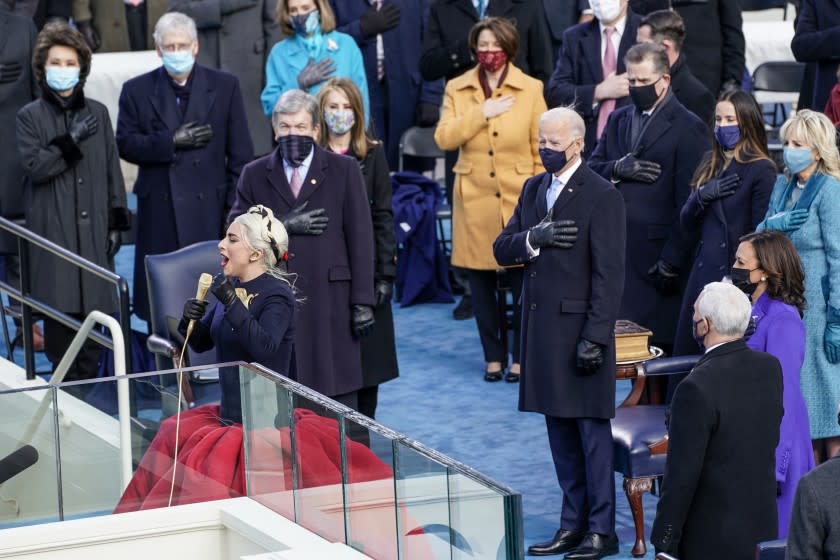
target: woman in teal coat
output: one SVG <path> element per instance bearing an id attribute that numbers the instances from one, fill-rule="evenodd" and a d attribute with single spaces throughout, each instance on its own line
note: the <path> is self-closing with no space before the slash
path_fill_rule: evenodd
<path id="1" fill-rule="evenodd" d="M 774 187 L 766 217 L 756 230 L 770 229 L 785 232 L 799 252 L 805 273 L 805 298 L 807 302 L 803 318 L 806 329 L 806 352 L 800 376 L 801 389 L 807 405 L 811 436 L 816 458 L 820 462 L 835 455 L 840 449 L 840 428 L 836 421 L 837 405 L 840 401 L 840 157 L 835 142 L 835 127 L 824 114 L 802 109 L 785 123 L 780 132 L 784 145 L 785 174 L 779 177 Z"/>
<path id="2" fill-rule="evenodd" d="M 368 90 L 362 54 L 351 35 L 335 31 L 336 26 L 334 13 L 327 0 L 278 0 L 276 18 L 286 38 L 275 44 L 266 63 L 266 85 L 261 94 L 261 101 L 265 114 L 270 116 L 277 100 L 283 92 L 293 89 L 300 89 L 314 95 L 318 92 L 328 78 L 344 77 L 353 81 L 360 91 L 364 105 L 367 127 L 370 111 Z"/>

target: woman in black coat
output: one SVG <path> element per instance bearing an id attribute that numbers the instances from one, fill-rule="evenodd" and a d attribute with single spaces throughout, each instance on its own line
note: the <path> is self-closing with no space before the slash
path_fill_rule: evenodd
<path id="1" fill-rule="evenodd" d="M 235 219 L 228 228 L 226 235 L 219 243 L 222 267 L 222 273 L 215 276 L 210 290 L 218 301 L 207 312 L 208 300 L 190 298 L 185 304 L 179 331 L 186 336 L 190 321 L 196 321 L 187 342 L 195 352 L 204 352 L 216 347 L 219 363 L 236 361 L 257 362 L 283 375 L 288 375 L 293 346 L 296 303 L 290 275 L 285 272 L 288 246 L 288 235 L 281 222 L 275 218 L 271 210 L 259 204 Z M 239 368 L 235 366 L 220 369 L 221 398 L 220 415 L 225 422 L 242 423 Z"/>
<path id="2" fill-rule="evenodd" d="M 674 344 L 674 355 L 700 354 L 702 350 L 694 340 L 692 333 L 693 304 L 705 285 L 710 282 L 719 281 L 729 273 L 741 236 L 753 232 L 764 217 L 777 173 L 767 151 L 767 141 L 760 110 L 750 94 L 736 90 L 722 94 L 715 109 L 714 146 L 695 171 L 692 192 L 683 207 L 680 216 L 681 227 L 691 236 L 700 236 L 681 307 Z"/>
<path id="3" fill-rule="evenodd" d="M 370 206 L 373 226 L 375 255 L 374 286 L 376 305 L 374 312 L 375 324 L 372 333 L 361 340 L 363 387 L 358 393 L 359 411 L 369 417 L 374 419 L 378 396 L 378 385 L 398 377 L 398 369 L 391 304 L 393 283 L 396 275 L 396 245 L 393 224 L 392 187 L 383 143 L 371 140 L 364 130 L 364 111 L 360 92 L 351 80 L 344 78 L 335 78 L 328 81 L 318 94 L 321 116 L 321 143 L 327 150 L 357 158 L 361 169 Z"/>
<path id="4" fill-rule="evenodd" d="M 25 172 L 24 203 L 26 225 L 32 231 L 100 266 L 112 268 L 113 257 L 120 245 L 120 232 L 130 227 L 124 187 L 111 121 L 105 106 L 84 96 L 83 87 L 90 70 L 91 53 L 80 33 L 65 24 L 48 24 L 37 37 L 32 60 L 33 72 L 41 88 L 41 98 L 26 105 L 17 113 L 16 132 L 20 160 Z M 38 300 L 81 319 L 93 309 L 112 314 L 117 310 L 116 292 L 108 283 L 44 251 L 33 248 L 31 252 L 32 294 Z M 61 358 L 76 332 L 51 319 L 44 319 L 46 355 L 55 366 Z M 98 366 L 99 346 L 88 341 L 65 380 L 94 377 Z"/>

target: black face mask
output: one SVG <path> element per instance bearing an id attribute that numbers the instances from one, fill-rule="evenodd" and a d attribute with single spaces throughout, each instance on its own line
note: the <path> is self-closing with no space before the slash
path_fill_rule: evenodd
<path id="1" fill-rule="evenodd" d="M 700 348 L 705 348 L 704 344 L 704 340 L 706 335 L 699 335 L 697 332 L 697 326 L 705 320 L 702 318 L 697 321 L 692 320 L 692 334 L 696 342 Z"/>
<path id="2" fill-rule="evenodd" d="M 757 284 L 750 281 L 750 276 L 751 272 L 758 269 L 751 270 L 742 268 L 738 268 L 732 267 L 730 271 L 730 277 L 732 284 L 738 288 L 747 295 L 751 297 L 757 288 Z"/>
<path id="3" fill-rule="evenodd" d="M 661 79 L 661 77 L 654 82 L 650 84 L 642 86 L 637 86 L 629 87 L 629 94 L 634 105 L 641 111 L 647 111 L 651 109 L 659 98 L 655 86 Z"/>
<path id="4" fill-rule="evenodd" d="M 566 166 L 568 160 L 565 151 L 553 150 L 545 147 L 539 149 L 539 154 L 543 165 L 547 172 L 551 174 L 555 174 Z"/>
<path id="5" fill-rule="evenodd" d="M 310 136 L 289 134 L 291 135 L 281 136 L 277 138 L 279 150 L 283 158 L 293 167 L 299 167 L 310 153 L 313 145 L 313 138 Z"/>

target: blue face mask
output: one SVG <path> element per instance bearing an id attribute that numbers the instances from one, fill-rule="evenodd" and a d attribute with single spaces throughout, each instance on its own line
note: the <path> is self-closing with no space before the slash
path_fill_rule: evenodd
<path id="1" fill-rule="evenodd" d="M 291 24 L 297 34 L 310 35 L 316 31 L 317 31 L 320 26 L 320 15 L 318 10 L 315 10 L 306 14 L 301 14 L 290 17 Z"/>
<path id="2" fill-rule="evenodd" d="M 716 126 L 714 130 L 716 140 L 724 150 L 730 150 L 734 149 L 740 139 L 740 129 L 738 125 L 732 125 L 728 126 Z"/>
<path id="3" fill-rule="evenodd" d="M 555 174 L 565 167 L 567 163 L 567 157 L 565 151 L 554 150 L 544 147 L 539 149 L 539 153 L 543 166 L 549 174 Z"/>
<path id="4" fill-rule="evenodd" d="M 783 152 L 783 160 L 790 173 L 796 174 L 802 171 L 813 163 L 813 158 L 812 149 L 805 147 L 800 148 L 788 147 L 784 147 Z"/>
<path id="5" fill-rule="evenodd" d="M 46 82 L 49 88 L 55 91 L 60 92 L 69 90 L 75 87 L 79 83 L 80 67 L 74 67 L 46 66 Z"/>
<path id="6" fill-rule="evenodd" d="M 169 52 L 162 52 L 162 63 L 167 72 L 173 75 L 182 75 L 188 73 L 193 68 L 195 61 L 191 50 L 181 50 L 183 51 Z"/>

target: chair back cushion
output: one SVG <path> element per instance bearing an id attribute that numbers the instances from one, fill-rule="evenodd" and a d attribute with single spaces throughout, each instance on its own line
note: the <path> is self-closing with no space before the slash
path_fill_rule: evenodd
<path id="1" fill-rule="evenodd" d="M 752 80 L 753 90 L 758 91 L 789 92 L 799 92 L 804 74 L 805 64 L 793 61 L 771 61 L 760 64 L 753 73 Z"/>

